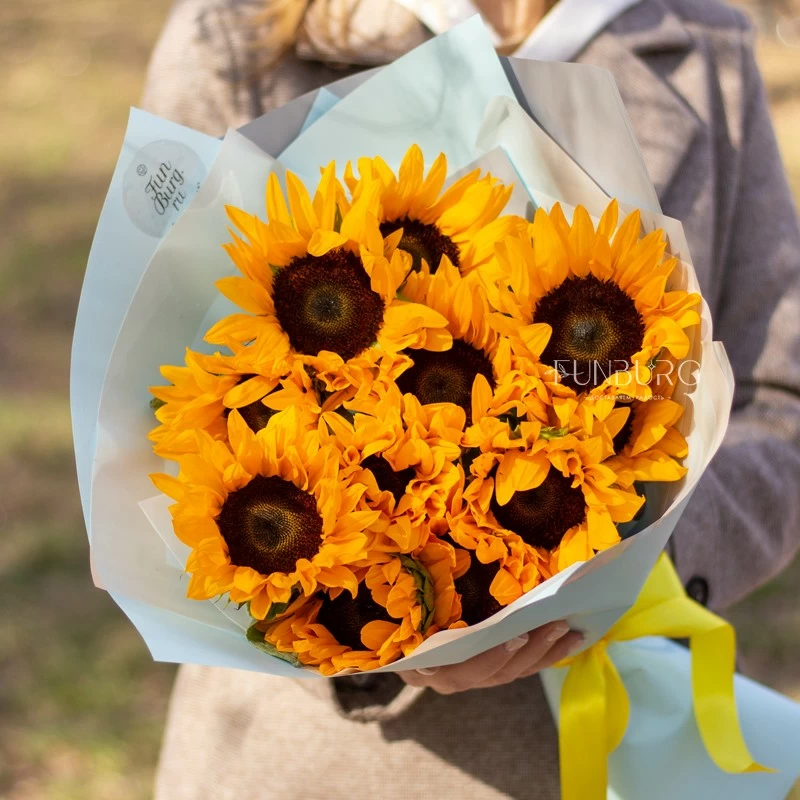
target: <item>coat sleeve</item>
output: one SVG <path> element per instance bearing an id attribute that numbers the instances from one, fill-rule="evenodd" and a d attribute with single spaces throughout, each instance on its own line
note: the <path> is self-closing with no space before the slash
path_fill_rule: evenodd
<path id="1" fill-rule="evenodd" d="M 766 94 L 750 44 L 744 45 L 744 117 L 738 167 L 739 181 L 731 206 L 730 233 L 724 259 L 723 288 L 715 319 L 715 338 L 724 341 L 737 381 L 732 418 L 723 445 L 700 482 L 671 543 L 676 564 L 691 596 L 716 608 L 725 607 L 766 582 L 787 566 L 800 548 L 800 229 L 769 115 Z"/>
<path id="2" fill-rule="evenodd" d="M 238 127 L 259 115 L 257 54 L 263 58 L 264 52 L 259 50 L 259 13 L 264 11 L 265 0 L 238 0 L 234 3 L 223 0 L 175 0 L 149 62 L 142 99 L 142 106 L 145 110 L 215 136 L 223 135 L 229 127 Z"/>

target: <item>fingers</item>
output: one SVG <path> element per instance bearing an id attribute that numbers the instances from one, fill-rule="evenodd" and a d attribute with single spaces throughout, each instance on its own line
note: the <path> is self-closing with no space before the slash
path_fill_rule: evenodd
<path id="1" fill-rule="evenodd" d="M 397 673 L 406 684 L 413 687 L 429 687 L 431 682 L 427 679 L 439 671 L 439 668 L 402 671 Z"/>
<path id="2" fill-rule="evenodd" d="M 525 634 L 459 664 L 430 669 L 403 672 L 399 673 L 407 684 L 418 687 L 423 686 L 431 688 L 442 694 L 449 694 L 477 687 L 485 683 L 517 654 L 519 650 L 529 644 L 529 635 Z"/>
<path id="3" fill-rule="evenodd" d="M 469 689 L 501 685 L 524 675 L 534 674 L 538 670 L 555 663 L 583 640 L 580 634 L 570 633 L 568 624 L 564 621 L 557 621 L 511 640 L 502 645 L 457 665 L 398 673 L 405 682 L 415 687 L 429 687 L 442 694 L 451 694 Z"/>
<path id="4" fill-rule="evenodd" d="M 526 674 L 533 674 L 541 668 L 541 664 L 550 659 L 552 653 L 561 651 L 563 641 L 571 637 L 569 626 L 565 621 L 558 621 L 542 627 L 532 632 L 528 644 L 523 648 L 492 677 L 492 685 L 500 685 L 511 681 Z"/>
<path id="5" fill-rule="evenodd" d="M 570 631 L 564 637 L 557 641 L 547 653 L 537 662 L 530 665 L 516 677 L 529 677 L 537 673 L 542 670 L 553 666 L 579 649 L 585 642 L 585 635 L 578 631 Z"/>

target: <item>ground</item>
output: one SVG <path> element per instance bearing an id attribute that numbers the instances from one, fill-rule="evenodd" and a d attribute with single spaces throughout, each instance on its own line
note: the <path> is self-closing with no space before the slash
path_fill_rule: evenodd
<path id="1" fill-rule="evenodd" d="M 0 718 L 0 799 L 9 800 L 142 800 L 148 797 L 174 668 L 153 663 L 133 628 L 106 595 L 92 586 L 74 473 L 67 391 L 71 332 L 89 245 L 124 132 L 128 106 L 138 100 L 147 56 L 167 10 L 168 0 L 4 0 L 0 5 L 0 131 L 0 401 L 0 608 Z M 800 647 L 799 564 L 733 611 L 743 646 L 745 667 L 760 680 L 800 698 Z M 767 75 L 779 134 L 795 192 L 800 194 L 800 142 L 791 140 L 800 125 L 800 28 L 783 20 L 779 31 L 786 45 L 770 34 L 781 20 L 767 18 L 759 56 Z"/>

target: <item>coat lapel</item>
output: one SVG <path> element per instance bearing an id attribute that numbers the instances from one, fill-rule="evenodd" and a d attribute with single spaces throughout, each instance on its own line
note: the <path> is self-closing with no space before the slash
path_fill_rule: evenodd
<path id="1" fill-rule="evenodd" d="M 693 109 L 692 99 L 702 82 L 703 60 L 690 33 L 681 20 L 658 0 L 646 0 L 618 18 L 587 47 L 577 60 L 605 67 L 613 73 L 630 118 L 652 180 L 660 198 L 664 197 L 694 141 L 703 128 L 703 122 Z"/>

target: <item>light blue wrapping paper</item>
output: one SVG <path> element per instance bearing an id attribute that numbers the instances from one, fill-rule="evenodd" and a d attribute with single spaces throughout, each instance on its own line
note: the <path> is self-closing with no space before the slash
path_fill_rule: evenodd
<path id="1" fill-rule="evenodd" d="M 320 165 L 334 160 L 341 164 L 365 156 L 381 155 L 391 166 L 397 166 L 410 145 L 416 142 L 428 159 L 444 151 L 453 170 L 464 166 L 475 159 L 475 140 L 490 99 L 496 95 L 515 96 L 478 16 L 444 34 L 431 40 L 384 68 L 341 100 L 321 119 L 312 125 L 281 153 L 280 160 L 285 166 L 313 185 L 317 183 Z"/>
<path id="2" fill-rule="evenodd" d="M 191 317 L 193 330 L 215 298 L 214 278 L 233 271 L 220 245 L 228 239 L 225 204 L 246 205 L 264 215 L 265 182 L 276 162 L 239 134 L 228 135 L 208 176 L 189 208 L 182 214 L 157 249 L 137 289 L 118 336 L 102 388 L 93 471 L 93 493 L 98 500 L 90 505 L 89 527 L 92 533 L 92 562 L 94 581 L 126 599 L 121 605 L 138 626 L 155 657 L 164 660 L 198 658 L 202 664 L 222 656 L 229 667 L 258 664 L 244 636 L 245 625 L 227 604 L 193 603 L 186 598 L 182 566 L 165 557 L 164 542 L 152 533 L 145 514 L 130 497 L 153 495 L 148 473 L 164 465 L 140 446 L 153 420 L 147 410 L 150 384 L 158 380 L 158 363 L 181 363 L 187 341 L 185 320 Z M 187 620 L 186 635 L 175 638 L 176 615 Z M 165 625 L 160 627 L 154 610 L 164 615 Z M 178 296 L 183 313 L 173 314 Z M 207 636 L 198 635 L 198 629 L 206 630 Z M 228 641 L 223 651 L 220 641 Z"/>
<path id="3" fill-rule="evenodd" d="M 131 112 L 125 138 L 93 241 L 81 294 L 72 344 L 70 387 L 74 442 L 79 485 L 84 514 L 87 521 L 91 500 L 91 478 L 100 392 L 113 345 L 135 290 L 162 236 L 143 230 L 136 225 L 125 203 L 126 181 L 143 161 L 136 157 L 144 151 L 149 153 L 147 168 L 155 155 L 165 154 L 169 162 L 169 143 L 177 143 L 186 149 L 188 160 L 194 152 L 202 172 L 196 170 L 196 179 L 202 182 L 221 145 L 218 140 L 134 108 Z M 177 219 L 178 211 L 164 219 L 165 227 Z M 145 190 L 139 185 L 139 195 Z"/>
<path id="4" fill-rule="evenodd" d="M 324 87 L 318 91 L 301 129 L 301 133 L 305 131 L 324 116 L 339 102 L 339 98 Z"/>
<path id="5" fill-rule="evenodd" d="M 96 446 L 97 416 L 101 389 L 113 347 L 132 298 L 162 238 L 182 213 L 180 209 L 173 209 L 165 215 L 162 230 L 143 230 L 136 223 L 147 225 L 149 215 L 140 213 L 129 201 L 138 187 L 139 200 L 150 173 L 139 176 L 135 169 L 144 163 L 149 171 L 163 159 L 169 161 L 177 145 L 187 166 L 192 167 L 193 183 L 181 208 L 187 207 L 218 155 L 222 141 L 132 107 L 124 140 L 93 240 L 82 289 L 72 344 L 70 383 L 71 409 L 78 481 L 87 530 L 91 540 L 90 519 L 92 463 Z M 276 155 L 306 126 L 311 124 L 336 102 L 336 96 L 324 89 L 309 93 L 259 118 L 255 136 L 259 149 L 270 155 Z"/>
<path id="6" fill-rule="evenodd" d="M 631 702 L 630 722 L 622 743 L 609 759 L 609 800 L 783 800 L 800 775 L 800 705 L 741 675 L 735 677 L 736 700 L 742 729 L 749 748 L 757 762 L 776 770 L 776 774 L 762 773 L 733 775 L 722 772 L 707 755 L 696 725 L 692 708 L 691 663 L 689 650 L 668 640 L 655 637 L 611 644 L 608 651 L 622 678 Z M 547 670 L 541 675 L 546 695 L 556 719 L 561 690 L 567 671 L 563 668 Z"/>
<path id="7" fill-rule="evenodd" d="M 190 659 L 215 665 L 220 632 L 231 632 L 245 648 L 243 633 L 248 621 L 245 611 L 236 612 L 223 604 L 201 603 L 187 599 L 180 577 L 187 550 L 173 536 L 166 497 L 154 495 L 146 474 L 164 468 L 145 437 L 153 422 L 147 410 L 147 386 L 158 381 L 158 364 L 180 362 L 185 342 L 193 341 L 211 320 L 210 315 L 218 305 L 213 280 L 234 270 L 220 246 L 228 237 L 223 205 L 230 203 L 263 215 L 264 185 L 268 172 L 281 166 L 255 148 L 246 138 L 230 132 L 208 179 L 192 205 L 160 245 L 134 297 L 119 335 L 103 388 L 94 479 L 96 496 L 106 500 L 92 505 L 93 557 L 97 581 L 139 602 L 209 627 L 209 640 L 204 648 L 195 634 Z M 413 655 L 384 669 L 390 671 L 458 662 L 550 621 L 564 617 L 588 634 L 590 642 L 599 637 L 630 606 L 673 529 L 700 474 L 721 440 L 732 386 L 723 353 L 698 336 L 698 354 L 702 353 L 701 390 L 689 401 L 697 407 L 686 418 L 690 443 L 689 478 L 662 502 L 665 513 L 644 531 L 587 563 L 578 564 L 524 596 L 490 620 L 466 630 L 441 632 L 423 644 Z M 154 625 L 143 632 L 157 658 L 185 660 L 190 657 Z M 513 180 L 517 174 L 499 150 L 486 155 L 485 160 L 500 177 Z M 240 661 L 240 667 L 285 673 L 285 664 L 265 657 L 260 662 L 249 653 Z M 526 195 L 515 192 L 515 209 L 524 209 Z M 226 652 L 226 664 L 230 664 L 233 651 Z M 121 518 L 119 508 L 132 509 Z M 180 306 L 180 316 L 168 311 Z"/>
<path id="8" fill-rule="evenodd" d="M 517 87 L 533 120 L 589 174 L 604 191 L 622 202 L 653 213 L 661 213 L 659 202 L 613 76 L 609 71 L 593 65 L 536 61 L 510 57 L 507 62 L 516 82 Z"/>
<path id="9" fill-rule="evenodd" d="M 230 203 L 263 215 L 265 176 L 289 165 L 315 186 L 321 164 L 378 152 L 395 166 L 413 141 L 421 141 L 430 159 L 442 149 L 449 155 L 451 175 L 481 155 L 503 174 L 496 146 L 500 144 L 516 164 L 507 174 L 549 208 L 554 191 L 568 204 L 583 203 L 597 215 L 607 199 L 595 180 L 534 124 L 521 118 L 504 71 L 479 21 L 475 18 L 372 75 L 336 104 L 327 94 L 305 95 L 290 106 L 246 126 L 241 135 L 230 132 L 205 184 L 152 257 L 134 294 L 111 356 L 99 404 L 97 447 L 88 460 L 96 498 L 89 512 L 94 580 L 129 601 L 130 613 L 157 659 L 220 664 L 219 637 L 223 632 L 239 644 L 226 650 L 224 664 L 285 673 L 285 664 L 250 652 L 242 634 L 248 623 L 246 614 L 218 604 L 187 600 L 181 574 L 186 552 L 171 532 L 166 497 L 154 496 L 147 474 L 165 467 L 150 449 L 145 435 L 152 426 L 146 386 L 159 381 L 158 365 L 180 362 L 186 344 L 197 346 L 203 329 L 220 311 L 213 280 L 234 271 L 220 245 L 229 239 L 223 205 Z M 710 319 L 706 313 L 692 352 L 702 363 L 700 383 L 688 398 L 684 424 L 690 439 L 689 475 L 682 485 L 672 487 L 658 503 L 663 515 L 638 534 L 587 563 L 574 565 L 488 620 L 467 630 L 442 632 L 389 670 L 456 663 L 550 620 L 565 618 L 588 633 L 590 642 L 597 638 L 633 603 L 651 567 L 672 532 L 697 480 L 723 437 L 731 395 L 730 371 L 722 350 L 711 341 Z M 174 634 L 180 617 L 192 628 L 192 648 L 187 650 Z M 515 129 L 503 128 L 491 109 L 501 108 L 518 123 Z M 669 225 L 680 240 L 680 225 L 652 214 L 647 223 Z M 688 263 L 681 277 L 682 284 L 694 289 L 694 274 Z M 571 116 L 567 108 L 558 118 L 567 132 Z M 269 157 L 291 141 L 278 163 Z M 158 610 L 165 614 L 164 630 L 159 633 Z M 314 121 L 318 112 L 328 105 L 329 111 Z M 525 147 L 535 156 L 521 158 Z M 208 641 L 197 633 L 207 627 Z"/>

